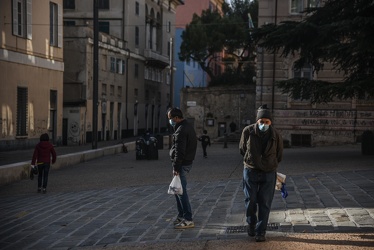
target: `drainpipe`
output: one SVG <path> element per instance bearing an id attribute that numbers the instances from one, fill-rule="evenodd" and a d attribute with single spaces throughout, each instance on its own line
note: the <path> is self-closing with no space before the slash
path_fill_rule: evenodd
<path id="1" fill-rule="evenodd" d="M 122 41 L 125 41 L 125 22 L 126 24 L 125 19 L 125 15 L 126 17 L 125 12 L 126 8 L 125 7 L 125 0 L 123 0 L 123 6 L 122 13 L 123 11 L 122 24 L 122 32 L 121 30 L 122 39 L 121 37 Z"/>
<path id="2" fill-rule="evenodd" d="M 273 72 L 272 93 L 272 112 L 274 112 L 275 93 L 275 78 L 276 62 L 276 53 L 274 53 L 273 56 Z M 277 12 L 278 4 L 278 0 L 275 0 L 275 18 L 274 22 L 276 26 L 277 24 Z"/>

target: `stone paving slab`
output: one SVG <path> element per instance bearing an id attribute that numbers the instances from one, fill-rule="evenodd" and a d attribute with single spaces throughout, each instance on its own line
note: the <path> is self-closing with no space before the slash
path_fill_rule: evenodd
<path id="1" fill-rule="evenodd" d="M 111 175 L 110 180 L 114 181 L 114 174 L 120 175 L 119 182 L 129 181 L 136 172 L 146 171 L 150 179 L 155 175 L 168 176 L 169 170 L 166 150 L 160 152 L 160 160 L 136 162 L 134 154 L 123 154 L 72 167 L 71 170 L 55 172 L 51 176 L 51 191 L 44 195 L 34 192 L 35 182 L 31 183 L 26 181 L 5 187 L 0 190 L 0 249 L 69 249 L 114 246 L 118 244 L 143 244 L 147 242 L 179 242 L 183 241 L 235 239 L 248 237 L 245 231 L 244 200 L 241 179 L 241 160 L 236 146 L 223 150 L 221 145 L 214 145 L 208 149 L 209 159 L 203 159 L 199 150 L 195 166 L 191 174 L 195 177 L 189 179 L 188 190 L 193 210 L 196 227 L 188 230 L 176 230 L 172 227 L 175 216 L 175 198 L 166 193 L 168 184 L 164 181 L 153 184 L 131 186 L 109 185 L 105 182 L 101 182 L 93 189 L 91 183 L 104 174 L 97 169 L 105 168 L 107 175 Z M 287 188 L 290 195 L 284 200 L 276 190 L 270 218 L 269 234 L 299 233 L 346 232 L 374 231 L 374 171 L 372 158 L 363 159 L 349 148 L 337 148 L 336 152 L 325 149 L 321 151 L 313 149 L 288 149 L 285 153 L 285 160 L 282 166 L 282 172 L 287 174 Z M 67 181 L 90 182 L 88 186 L 74 188 L 62 187 Z M 210 182 L 205 176 L 210 170 L 217 177 Z M 350 161 L 359 162 L 361 168 L 352 167 Z M 336 161 L 336 154 L 341 158 L 347 157 L 344 162 Z M 324 152 L 325 158 L 318 157 L 319 152 Z M 230 228 L 238 228 L 230 232 Z M 231 173 L 228 178 L 226 172 Z M 32 184 L 32 191 L 28 190 Z M 125 173 L 130 176 L 126 179 Z"/>
<path id="2" fill-rule="evenodd" d="M 173 230 L 173 221 L 175 214 L 175 198 L 167 194 L 165 185 L 156 185 L 125 188 L 92 190 L 88 191 L 27 195 L 21 195 L 2 198 L 0 206 L 1 215 L 0 222 L 0 249 L 70 249 L 74 247 L 93 246 L 102 246 L 127 242 L 132 243 L 160 241 L 172 241 L 202 239 L 236 238 L 238 234 L 245 235 L 245 231 L 234 233 L 227 233 L 227 227 L 245 226 L 243 195 L 241 189 L 241 180 L 222 181 L 189 183 L 189 193 L 195 217 L 196 228 L 185 230 Z M 271 231 L 284 232 L 318 232 L 356 230 L 374 230 L 373 208 L 374 204 L 374 193 L 370 191 L 373 184 L 374 170 L 365 170 L 335 173 L 321 173 L 311 176 L 288 176 L 287 186 L 294 191 L 289 194 L 299 203 L 299 208 L 288 208 L 288 198 L 284 199 L 276 192 L 269 222 L 279 225 Z M 334 206 L 325 206 L 318 189 L 325 190 L 324 194 L 335 201 Z M 354 200 L 358 193 L 364 195 L 366 202 Z M 339 193 L 338 198 L 329 190 L 326 186 L 332 186 Z M 349 197 L 352 201 L 349 206 L 342 206 L 347 202 L 341 197 Z M 345 183 L 352 185 L 354 189 L 345 189 Z M 310 199 L 315 199 L 316 203 L 304 203 Z M 355 177 L 351 182 L 350 175 Z"/>

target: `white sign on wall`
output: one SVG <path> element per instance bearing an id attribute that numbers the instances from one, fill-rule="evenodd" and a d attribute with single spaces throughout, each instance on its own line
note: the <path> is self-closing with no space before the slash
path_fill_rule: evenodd
<path id="1" fill-rule="evenodd" d="M 195 107 L 196 105 L 196 101 L 187 101 L 187 106 L 190 107 Z"/>

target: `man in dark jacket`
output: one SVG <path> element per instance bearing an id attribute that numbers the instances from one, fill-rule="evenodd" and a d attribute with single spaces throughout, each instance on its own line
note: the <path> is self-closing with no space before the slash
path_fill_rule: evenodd
<path id="1" fill-rule="evenodd" d="M 170 125 L 174 127 L 174 131 L 170 153 L 169 152 L 173 169 L 173 175 L 179 175 L 181 180 L 183 191 L 183 195 L 175 195 L 177 203 L 178 215 L 174 223 L 174 227 L 177 229 L 194 228 L 194 223 L 192 217 L 192 212 L 187 192 L 187 180 L 186 175 L 190 170 L 196 153 L 197 145 L 197 137 L 194 129 L 183 117 L 182 111 L 177 108 L 173 108 L 168 111 L 168 117 Z"/>
<path id="2" fill-rule="evenodd" d="M 207 146 L 211 146 L 210 138 L 207 134 L 207 130 L 203 130 L 203 135 L 198 138 L 199 141 L 201 141 L 201 143 L 203 150 L 203 154 L 204 158 L 207 158 L 207 153 L 206 148 L 207 150 Z"/>
<path id="3" fill-rule="evenodd" d="M 56 154 L 55 150 L 53 146 L 49 141 L 49 137 L 47 133 L 40 135 L 40 141 L 35 147 L 31 163 L 32 168 L 33 166 L 37 167 L 38 171 L 38 189 L 37 191 L 39 194 L 42 190 L 45 195 L 48 182 L 48 178 L 50 167 L 51 162 L 54 163 L 56 162 Z"/>
<path id="4" fill-rule="evenodd" d="M 245 196 L 246 214 L 248 226 L 248 235 L 252 237 L 256 236 L 255 241 L 260 242 L 265 241 L 265 235 L 275 188 L 278 163 L 282 160 L 283 150 L 283 141 L 281 136 L 277 130 L 272 126 L 272 116 L 270 111 L 267 107 L 267 105 L 263 105 L 258 109 L 256 123 L 248 126 L 243 129 L 239 146 L 240 153 L 243 157 L 244 168 L 243 173 L 243 189 Z M 256 215 L 258 207 L 258 217 Z"/>

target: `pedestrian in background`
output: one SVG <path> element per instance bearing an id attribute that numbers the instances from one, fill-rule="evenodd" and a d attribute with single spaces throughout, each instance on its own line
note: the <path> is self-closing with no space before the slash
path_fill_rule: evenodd
<path id="1" fill-rule="evenodd" d="M 195 158 L 197 146 L 197 137 L 194 128 L 183 118 L 183 114 L 181 110 L 177 108 L 173 108 L 168 111 L 168 117 L 170 125 L 174 127 L 174 132 L 172 140 L 172 145 L 169 153 L 171 159 L 173 170 L 173 175 L 179 175 L 181 180 L 183 191 L 183 195 L 175 195 L 177 204 L 178 214 L 176 219 L 174 222 L 174 228 L 177 229 L 193 228 L 194 224 L 192 216 L 192 211 L 187 191 L 187 180 L 186 175 L 190 172 L 194 158 Z"/>
<path id="2" fill-rule="evenodd" d="M 40 141 L 35 147 L 31 163 L 32 167 L 37 167 L 38 169 L 38 187 L 37 192 L 39 193 L 43 192 L 45 195 L 48 182 L 48 177 L 51 164 L 51 161 L 53 165 L 56 161 L 56 154 L 55 150 L 53 146 L 49 141 L 49 137 L 47 133 L 45 133 L 40 136 Z"/>
<path id="3" fill-rule="evenodd" d="M 207 130 L 203 130 L 203 135 L 198 138 L 199 141 L 201 141 L 202 148 L 203 150 L 203 154 L 204 158 L 207 158 L 207 150 L 206 152 L 207 146 L 211 146 L 210 138 L 207 134 Z"/>
<path id="4" fill-rule="evenodd" d="M 281 135 L 272 125 L 272 115 L 266 104 L 262 105 L 257 112 L 257 116 L 256 123 L 245 127 L 242 132 L 239 148 L 240 152 L 243 157 L 244 168 L 243 173 L 243 189 L 245 196 L 246 218 L 248 225 L 248 235 L 255 238 L 256 242 L 262 242 L 266 240 L 265 236 L 276 183 L 278 163 L 282 160 L 283 150 L 283 141 Z"/>

